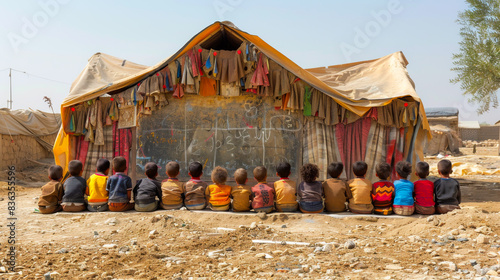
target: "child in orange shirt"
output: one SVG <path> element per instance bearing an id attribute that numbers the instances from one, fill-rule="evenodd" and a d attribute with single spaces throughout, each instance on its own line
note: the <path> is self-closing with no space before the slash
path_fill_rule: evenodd
<path id="1" fill-rule="evenodd" d="M 183 206 L 184 190 L 183 183 L 178 180 L 177 177 L 179 173 L 180 167 L 178 163 L 174 161 L 169 161 L 166 166 L 166 174 L 170 177 L 167 179 L 162 181 L 161 186 L 162 191 L 161 208 L 168 210 L 179 209 Z"/>
<path id="2" fill-rule="evenodd" d="M 247 173 L 245 169 L 240 168 L 235 171 L 234 176 L 237 186 L 232 187 L 231 194 L 232 200 L 233 198 L 232 204 L 232 208 L 234 212 L 238 212 L 249 211 L 251 207 L 251 199 L 252 193 L 250 187 L 245 185 L 247 181 Z"/>
<path id="3" fill-rule="evenodd" d="M 253 171 L 254 177 L 258 182 L 255 186 L 251 188 L 252 192 L 253 199 L 252 204 L 253 209 L 257 212 L 262 212 L 269 213 L 273 211 L 275 193 L 274 189 L 267 185 L 267 169 L 263 166 L 257 166 Z"/>
<path id="4" fill-rule="evenodd" d="M 298 205 L 296 195 L 297 191 L 295 181 L 289 179 L 291 172 L 291 165 L 287 162 L 280 162 L 276 167 L 276 175 L 280 177 L 280 179 L 274 183 L 274 188 L 276 195 L 276 207 L 277 211 L 282 212 L 292 212 L 297 211 Z"/>
<path id="5" fill-rule="evenodd" d="M 225 184 L 227 180 L 228 174 L 226 169 L 218 166 L 212 171 L 211 178 L 214 184 L 209 185 L 206 189 L 205 194 L 209 203 L 211 209 L 215 211 L 226 211 L 230 208 L 230 203 L 231 187 L 226 185 Z"/>
<path id="6" fill-rule="evenodd" d="M 106 188 L 110 166 L 109 160 L 102 158 L 97 161 L 97 169 L 95 174 L 91 175 L 87 181 L 86 193 L 88 196 L 88 202 L 87 209 L 92 212 L 101 212 L 109 210 L 108 203 L 108 192 Z"/>

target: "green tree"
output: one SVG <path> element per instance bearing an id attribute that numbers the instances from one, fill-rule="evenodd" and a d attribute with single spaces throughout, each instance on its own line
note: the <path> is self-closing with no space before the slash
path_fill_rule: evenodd
<path id="1" fill-rule="evenodd" d="M 457 22 L 461 25 L 460 34 L 462 39 L 459 53 L 453 55 L 453 63 L 455 66 L 451 70 L 457 72 L 457 76 L 450 81 L 453 83 L 459 83 L 464 95 L 469 97 L 469 102 L 473 102 L 479 106 L 478 113 L 481 114 L 489 111 L 491 107 L 496 108 L 499 106 L 497 93 L 500 86 L 500 0 L 466 0 L 469 6 L 469 8 L 459 14 Z"/>

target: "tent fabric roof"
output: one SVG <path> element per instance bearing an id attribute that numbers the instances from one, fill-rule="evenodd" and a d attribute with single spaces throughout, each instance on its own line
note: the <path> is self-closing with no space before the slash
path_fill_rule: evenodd
<path id="1" fill-rule="evenodd" d="M 459 112 L 458 108 L 454 107 L 432 107 L 430 108 L 426 108 L 426 114 L 428 118 L 435 117 L 448 117 L 457 116 L 458 118 Z"/>
<path id="2" fill-rule="evenodd" d="M 60 114 L 46 113 L 46 112 L 30 110 L 12 110 L 5 108 L 0 108 L 0 134 L 7 135 L 45 136 L 53 134 L 58 132 L 61 125 L 61 118 Z"/>
<path id="3" fill-rule="evenodd" d="M 397 52 L 378 59 L 334 66 L 304 69 L 299 66 L 258 37 L 240 30 L 231 23 L 227 22 L 216 22 L 201 31 L 185 44 L 180 50 L 170 57 L 151 67 L 140 65 L 100 53 L 95 54 L 90 60 L 86 67 L 74 82 L 71 88 L 70 93 L 63 101 L 62 107 L 67 107 L 88 100 L 93 99 L 103 94 L 131 86 L 150 76 L 194 47 L 204 42 L 222 31 L 226 32 L 252 43 L 267 56 L 315 88 L 335 99 L 337 103 L 360 116 L 364 114 L 372 107 L 377 107 L 389 104 L 392 100 L 404 97 L 409 97 L 420 102 L 413 83 L 406 70 L 407 61 L 402 52 Z M 423 128 L 428 130 L 428 125 L 422 104 L 420 110 L 423 121 Z"/>

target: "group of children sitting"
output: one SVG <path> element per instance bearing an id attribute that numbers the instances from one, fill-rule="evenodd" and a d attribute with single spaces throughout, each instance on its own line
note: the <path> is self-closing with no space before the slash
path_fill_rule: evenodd
<path id="1" fill-rule="evenodd" d="M 169 178 L 160 182 L 156 180 L 158 173 L 158 166 L 151 161 L 145 165 L 146 178 L 138 180 L 134 188 L 130 177 L 125 174 L 126 160 L 122 157 L 115 157 L 113 163 L 114 175 L 108 177 L 111 165 L 107 159 L 99 159 L 97 163 L 97 172 L 86 181 L 82 178 L 83 166 L 79 160 L 72 160 L 68 166 L 69 176 L 62 185 L 63 169 L 56 165 L 49 167 L 49 177 L 51 181 L 42 187 L 42 194 L 38 202 L 40 212 L 46 214 L 59 211 L 78 212 L 87 209 L 91 212 L 136 210 L 142 212 L 154 211 L 159 208 L 166 209 L 178 209 L 185 207 L 190 210 L 201 210 L 207 208 L 216 211 L 225 211 L 230 210 L 237 212 L 250 211 L 270 213 L 275 210 L 281 212 L 293 212 L 299 210 L 304 213 L 341 212 L 348 210 L 353 213 L 364 214 L 372 213 L 386 215 L 394 213 L 400 215 L 446 213 L 458 208 L 461 201 L 459 182 L 449 177 L 452 167 L 450 160 L 441 160 L 438 164 L 438 170 L 441 177 L 433 183 L 425 178 L 429 175 L 429 166 L 425 161 L 416 164 L 416 174 L 420 179 L 413 183 L 407 179 L 413 169 L 409 162 L 401 161 L 396 164 L 397 180 L 392 183 L 388 180 L 391 173 L 391 166 L 386 163 L 379 163 L 376 167 L 376 176 L 381 179 L 373 184 L 366 179 L 367 163 L 360 161 L 353 164 L 353 172 L 356 177 L 347 183 L 339 178 L 343 171 L 343 164 L 339 162 L 330 164 L 327 171 L 332 178 L 323 182 L 317 181 L 320 169 L 314 164 L 305 164 L 300 170 L 300 174 L 304 181 L 299 184 L 288 178 L 291 174 L 291 165 L 285 162 L 279 163 L 276 167 L 276 175 L 281 178 L 272 187 L 267 184 L 267 169 L 260 165 L 253 170 L 253 176 L 258 183 L 253 187 L 247 186 L 247 173 L 245 169 L 237 169 L 234 174 L 236 186 L 227 186 L 228 173 L 226 169 L 218 166 L 211 173 L 212 184 L 208 184 L 200 179 L 203 173 L 203 165 L 198 162 L 191 162 L 188 168 L 191 179 L 185 183 L 178 181 L 179 163 L 172 161 L 166 164 L 166 174 Z"/>

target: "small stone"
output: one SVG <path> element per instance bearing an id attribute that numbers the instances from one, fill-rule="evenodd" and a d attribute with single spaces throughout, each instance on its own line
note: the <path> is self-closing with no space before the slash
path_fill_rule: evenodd
<path id="1" fill-rule="evenodd" d="M 390 270 L 401 270 L 404 268 L 399 265 L 395 264 L 388 264 L 390 265 L 386 265 L 385 269 Z"/>
<path id="2" fill-rule="evenodd" d="M 218 266 L 219 268 L 223 268 L 229 266 L 229 264 L 225 262 L 221 262 L 223 263 L 219 263 Z"/>
<path id="3" fill-rule="evenodd" d="M 108 219 L 104 222 L 104 224 L 113 226 L 117 224 L 119 222 L 116 220 L 117 219 L 113 217 Z"/>
<path id="4" fill-rule="evenodd" d="M 227 247 L 226 246 L 225 251 L 233 251 L 232 247 Z"/>
<path id="5" fill-rule="evenodd" d="M 410 242 L 414 243 L 418 241 L 419 239 L 420 241 L 420 237 L 418 236 L 409 236 L 408 238 Z"/>
<path id="6" fill-rule="evenodd" d="M 283 228 L 287 228 L 286 224 L 284 224 L 280 227 Z"/>
<path id="7" fill-rule="evenodd" d="M 258 212 L 257 215 L 261 220 L 263 220 L 267 219 L 267 214 L 264 212 Z"/>
<path id="8" fill-rule="evenodd" d="M 439 219 L 435 218 L 432 222 L 434 226 L 439 226 L 441 222 L 440 221 Z"/>
<path id="9" fill-rule="evenodd" d="M 374 253 L 374 249 L 372 248 L 364 248 L 364 250 L 363 250 L 365 253 L 370 254 Z"/>
<path id="10" fill-rule="evenodd" d="M 436 218 L 434 216 L 431 216 L 427 217 L 427 222 L 431 222 Z"/>
<path id="11" fill-rule="evenodd" d="M 489 270 L 486 274 L 486 275 L 493 276 L 498 276 L 498 273 L 494 270 Z"/>
<path id="12" fill-rule="evenodd" d="M 113 248 L 117 248 L 117 244 L 105 244 L 101 247 L 105 248 L 109 248 L 107 249 Z"/>
<path id="13" fill-rule="evenodd" d="M 458 229 L 454 229 L 451 231 L 450 232 L 451 235 L 455 235 L 455 236 L 460 234 L 459 230 Z"/>
<path id="14" fill-rule="evenodd" d="M 294 268 L 296 269 L 292 269 L 292 273 L 298 274 L 303 272 L 303 269 L 301 268 Z"/>
<path id="15" fill-rule="evenodd" d="M 223 252 L 225 251 L 221 250 L 214 250 L 216 251 L 212 251 L 208 252 L 207 256 L 210 258 L 214 258 L 214 259 L 219 257 L 222 256 L 223 256 Z"/>
<path id="16" fill-rule="evenodd" d="M 161 220 L 162 218 L 162 216 L 161 215 L 157 215 L 151 218 L 151 223 L 155 223 Z"/>
<path id="17" fill-rule="evenodd" d="M 493 258 L 497 257 L 497 253 L 495 252 L 490 251 L 490 252 L 487 253 L 487 255 L 489 258 Z"/>
<path id="18" fill-rule="evenodd" d="M 4 266 L 0 266 L 0 273 L 6 273 L 6 268 Z"/>
<path id="19" fill-rule="evenodd" d="M 356 264 L 354 268 L 357 269 L 365 269 L 369 267 L 364 263 L 362 262 L 357 263 L 359 264 Z"/>
<path id="20" fill-rule="evenodd" d="M 256 251 L 256 247 L 255 246 L 251 246 L 250 249 L 252 251 Z"/>
<path id="21" fill-rule="evenodd" d="M 481 227 L 475 229 L 474 231 L 478 233 L 486 234 L 490 234 L 492 231 L 489 227 L 485 226 L 481 226 Z"/>
<path id="22" fill-rule="evenodd" d="M 55 252 L 59 254 L 64 254 L 69 252 L 69 250 L 65 248 L 60 249 L 59 251 Z"/>
<path id="23" fill-rule="evenodd" d="M 456 271 L 457 271 L 457 265 L 454 263 L 450 261 L 443 261 L 445 262 L 440 262 L 438 265 L 453 272 Z"/>
<path id="24" fill-rule="evenodd" d="M 489 237 L 483 234 L 481 234 L 476 238 L 476 242 L 479 244 L 489 244 Z"/>
<path id="25" fill-rule="evenodd" d="M 356 246 L 355 242 L 351 240 L 348 240 L 344 245 L 345 248 L 348 249 L 354 249 Z"/>
<path id="26" fill-rule="evenodd" d="M 269 234 L 272 233 L 273 229 L 271 228 L 267 228 L 266 227 L 265 232 Z"/>
<path id="27" fill-rule="evenodd" d="M 149 232 L 149 236 L 147 236 L 151 239 L 157 238 L 156 237 L 157 233 L 158 234 L 157 230 L 153 230 Z"/>
<path id="28" fill-rule="evenodd" d="M 265 258 L 266 257 L 266 253 L 259 253 L 254 256 L 257 258 Z"/>
<path id="29" fill-rule="evenodd" d="M 331 243 L 329 243 L 325 244 L 322 248 L 322 251 L 324 252 L 328 252 L 327 253 L 332 251 L 333 247 Z"/>
<path id="30" fill-rule="evenodd" d="M 135 239 L 131 239 L 130 242 L 131 245 L 137 245 L 138 243 L 137 244 L 137 239 L 133 238 Z"/>
<path id="31" fill-rule="evenodd" d="M 455 240 L 461 242 L 466 242 L 470 240 L 467 238 L 459 238 Z"/>
<path id="32" fill-rule="evenodd" d="M 119 251 L 121 253 L 125 253 L 129 251 L 129 247 L 128 246 L 124 246 L 120 248 Z"/>
<path id="33" fill-rule="evenodd" d="M 252 230 L 257 228 L 257 223 L 256 222 L 252 222 L 249 228 Z"/>

